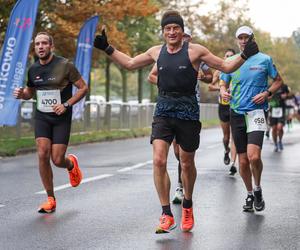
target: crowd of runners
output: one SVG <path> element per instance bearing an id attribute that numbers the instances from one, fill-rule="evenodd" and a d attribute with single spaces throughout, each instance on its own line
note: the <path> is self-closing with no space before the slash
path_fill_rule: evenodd
<path id="1" fill-rule="evenodd" d="M 157 85 L 158 97 L 152 125 L 151 142 L 153 149 L 153 166 L 154 184 L 163 210 L 155 233 L 168 233 L 177 226 L 172 212 L 170 194 L 170 180 L 167 168 L 167 156 L 172 143 L 178 164 L 178 185 L 172 202 L 182 206 L 181 228 L 184 232 L 192 230 L 197 209 L 193 205 L 193 194 L 197 173 L 194 160 L 196 151 L 199 147 L 201 126 L 199 105 L 200 101 L 199 88 L 200 81 L 207 83 L 209 91 L 219 91 L 219 118 L 223 133 L 224 157 L 222 161 L 229 166 L 229 174 L 233 176 L 239 171 L 245 186 L 245 203 L 241 205 L 244 211 L 262 211 L 265 207 L 262 191 L 261 177 L 263 169 L 261 154 L 265 133 L 267 137 L 270 128 L 275 152 L 282 151 L 284 147 L 283 138 L 285 124 L 292 126 L 292 118 L 300 118 L 299 101 L 283 81 L 270 56 L 260 52 L 252 29 L 247 26 L 240 26 L 234 35 L 240 51 L 236 53 L 233 49 L 226 49 L 224 58 L 217 57 L 205 47 L 192 41 L 192 36 L 188 31 L 180 14 L 176 11 L 166 11 L 161 18 L 161 26 L 164 43 L 150 48 L 145 52 L 134 57 L 125 54 L 109 44 L 105 29 L 95 38 L 94 47 L 105 52 L 110 59 L 125 69 L 133 70 L 154 64 L 148 78 L 150 82 Z M 29 68 L 27 87 L 15 89 L 14 96 L 19 99 L 29 99 L 36 95 L 37 99 L 37 110 L 35 118 L 35 134 L 41 179 L 48 196 L 47 200 L 37 208 L 40 213 L 53 213 L 57 207 L 53 186 L 53 176 L 50 160 L 58 167 L 67 169 L 72 187 L 80 185 L 82 176 L 77 157 L 72 154 L 65 156 L 70 135 L 72 106 L 86 95 L 88 88 L 78 71 L 70 61 L 65 58 L 54 55 L 54 42 L 52 36 L 45 32 L 39 32 L 34 39 L 35 53 L 39 59 Z M 72 84 L 79 89 L 72 95 Z"/>

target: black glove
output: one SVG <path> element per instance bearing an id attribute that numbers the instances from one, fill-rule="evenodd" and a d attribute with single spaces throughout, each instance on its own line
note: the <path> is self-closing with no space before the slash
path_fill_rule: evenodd
<path id="1" fill-rule="evenodd" d="M 252 34 L 249 39 L 241 55 L 241 57 L 245 60 L 246 60 L 250 57 L 258 53 L 259 51 L 259 49 L 257 44 L 254 40 L 253 42 L 253 34 Z"/>
<path id="2" fill-rule="evenodd" d="M 105 34 L 105 29 L 102 29 L 102 33 L 101 35 L 97 35 L 94 40 L 94 47 L 96 47 L 98 49 L 103 50 L 105 51 L 109 46 L 107 39 L 106 32 Z"/>

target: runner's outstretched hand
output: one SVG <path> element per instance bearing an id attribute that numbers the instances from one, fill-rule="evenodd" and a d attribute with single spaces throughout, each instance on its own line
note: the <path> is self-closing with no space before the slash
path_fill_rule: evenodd
<path id="1" fill-rule="evenodd" d="M 252 34 L 249 39 L 241 55 L 241 57 L 245 60 L 246 60 L 250 57 L 258 53 L 259 51 L 258 45 L 257 44 L 253 38 L 254 38 L 253 34 Z"/>
<path id="2" fill-rule="evenodd" d="M 102 30 L 101 35 L 97 35 L 94 40 L 94 47 L 98 49 L 103 50 L 105 51 L 109 46 L 109 44 L 107 40 L 106 31 L 105 33 L 105 29 L 103 26 Z"/>

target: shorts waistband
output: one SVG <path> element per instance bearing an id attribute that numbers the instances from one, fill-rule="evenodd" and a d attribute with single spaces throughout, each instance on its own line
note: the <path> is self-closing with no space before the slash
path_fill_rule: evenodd
<path id="1" fill-rule="evenodd" d="M 195 91 L 191 92 L 174 92 L 159 90 L 159 95 L 164 96 L 178 97 L 187 96 L 192 96 L 196 94 L 196 92 Z"/>

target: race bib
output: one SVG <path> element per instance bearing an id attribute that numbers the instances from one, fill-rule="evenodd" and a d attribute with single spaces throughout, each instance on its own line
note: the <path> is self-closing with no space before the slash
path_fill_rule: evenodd
<path id="1" fill-rule="evenodd" d="M 249 133 L 255 131 L 266 131 L 267 129 L 266 119 L 265 117 L 264 110 L 260 109 L 256 110 L 255 110 L 248 112 L 245 115 L 246 122 L 247 126 L 247 133 Z"/>
<path id="2" fill-rule="evenodd" d="M 48 112 L 46 113 L 53 112 L 53 105 L 60 104 L 61 104 L 61 101 L 60 90 L 38 90 L 37 93 L 37 109 L 42 112 Z"/>
<path id="3" fill-rule="evenodd" d="M 272 108 L 272 110 L 271 117 L 274 118 L 281 118 L 283 115 L 283 109 L 280 107 L 275 107 L 277 108 Z"/>

